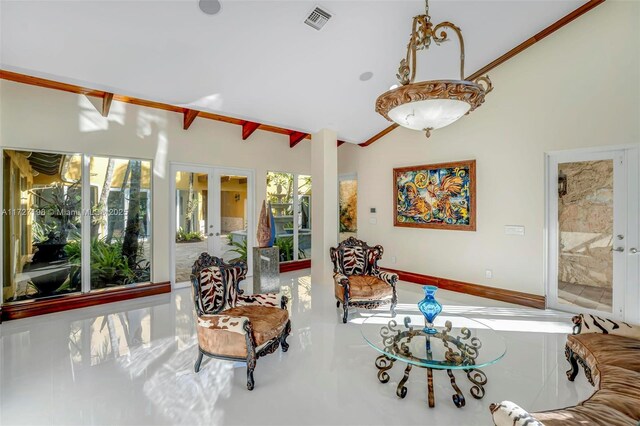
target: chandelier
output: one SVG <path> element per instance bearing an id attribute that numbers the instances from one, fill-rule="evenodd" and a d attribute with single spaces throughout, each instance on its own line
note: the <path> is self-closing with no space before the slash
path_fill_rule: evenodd
<path id="1" fill-rule="evenodd" d="M 447 126 L 480 106 L 484 101 L 484 96 L 494 88 L 488 76 L 479 77 L 472 81 L 464 79 L 464 41 L 460 28 L 448 21 L 442 22 L 434 26 L 431 21 L 428 0 L 425 1 L 425 14 L 413 17 L 412 33 L 407 48 L 406 58 L 401 60 L 397 75 L 399 86 L 395 86 L 378 97 L 376 104 L 376 111 L 387 119 L 409 129 L 425 131 L 428 138 L 432 130 Z M 437 45 L 448 40 L 445 28 L 452 30 L 458 37 L 460 48 L 460 80 L 433 80 L 414 83 L 416 72 L 416 51 L 429 49 L 432 41 Z"/>

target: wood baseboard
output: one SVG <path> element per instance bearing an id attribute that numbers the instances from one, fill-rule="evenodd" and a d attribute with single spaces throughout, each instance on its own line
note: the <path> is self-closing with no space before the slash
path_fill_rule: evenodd
<path id="1" fill-rule="evenodd" d="M 305 260 L 294 261 L 290 262 L 280 263 L 279 267 L 280 269 L 280 273 L 310 268 L 311 266 L 311 259 L 303 259 Z"/>
<path id="2" fill-rule="evenodd" d="M 422 285 L 434 285 L 442 289 L 458 292 L 501 301 L 539 309 L 545 309 L 546 303 L 546 297 L 527 293 L 464 282 L 443 278 L 386 268 L 381 269 L 398 274 L 401 280 Z"/>
<path id="3" fill-rule="evenodd" d="M 39 300 L 26 301 L 3 305 L 0 312 L 2 321 L 13 320 L 51 313 L 98 305 L 171 292 L 171 286 L 170 282 L 155 283 L 143 284 L 130 287 L 109 289 L 93 293 L 67 295 L 63 296 Z"/>

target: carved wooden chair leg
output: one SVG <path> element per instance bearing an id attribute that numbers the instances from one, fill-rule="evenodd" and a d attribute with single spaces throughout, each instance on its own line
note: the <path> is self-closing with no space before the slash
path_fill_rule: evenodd
<path id="1" fill-rule="evenodd" d="M 343 304 L 343 323 L 347 323 L 348 314 L 349 298 L 349 287 L 345 286 L 344 290 L 343 299 L 342 306 Z"/>
<path id="2" fill-rule="evenodd" d="M 253 363 L 253 367 L 250 366 L 249 362 L 247 362 L 247 389 L 251 391 L 252 389 L 253 391 L 255 383 L 253 375 L 255 367 L 255 360 Z"/>
<path id="3" fill-rule="evenodd" d="M 287 352 L 289 348 L 289 344 L 285 341 L 291 332 L 291 322 L 289 319 L 286 324 L 285 328 L 280 338 L 280 343 L 282 350 L 282 352 Z"/>
<path id="4" fill-rule="evenodd" d="M 255 382 L 254 381 L 253 373 L 256 366 L 257 357 L 255 349 L 255 342 L 253 336 L 253 330 L 250 322 L 248 320 L 244 325 L 246 343 L 247 351 L 247 389 L 251 391 L 254 387 Z"/>
<path id="5" fill-rule="evenodd" d="M 203 353 L 202 353 L 199 348 L 198 352 L 198 356 L 194 367 L 195 373 L 198 373 L 200 369 L 201 364 L 203 357 Z"/>
<path id="6" fill-rule="evenodd" d="M 569 381 L 574 381 L 579 371 L 578 363 L 576 358 L 577 356 L 567 344 L 565 347 L 565 355 L 567 359 L 571 366 L 571 369 L 565 372 Z"/>

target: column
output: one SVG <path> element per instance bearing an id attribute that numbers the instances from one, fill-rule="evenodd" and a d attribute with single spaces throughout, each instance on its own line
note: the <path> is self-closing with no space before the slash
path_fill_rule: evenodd
<path id="1" fill-rule="evenodd" d="M 330 258 L 329 249 L 337 245 L 338 235 L 338 175 L 337 152 L 337 135 L 335 131 L 324 129 L 312 135 L 311 148 L 312 190 L 313 195 L 312 210 L 312 254 L 311 281 L 312 285 L 332 285 L 332 266 Z"/>

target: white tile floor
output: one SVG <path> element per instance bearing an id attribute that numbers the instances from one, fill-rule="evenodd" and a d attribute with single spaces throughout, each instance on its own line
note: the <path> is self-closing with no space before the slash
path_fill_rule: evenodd
<path id="1" fill-rule="evenodd" d="M 308 270 L 283 274 L 281 280 L 285 292 L 292 297 L 291 312 L 293 327 L 288 353 L 277 352 L 257 361 L 255 391 L 247 392 L 244 364 L 209 359 L 205 361 L 199 375 L 193 372 L 197 346 L 189 288 L 164 295 L 3 323 L 0 327 L 0 425 L 45 424 L 155 425 L 159 424 L 260 425 L 491 425 L 488 404 L 508 398 L 533 411 L 575 404 L 594 392 L 581 373 L 574 383 L 567 381 L 564 371 L 568 368 L 563 352 L 566 334 L 570 332 L 570 315 L 552 311 L 541 311 L 444 291 L 437 293 L 447 312 L 461 313 L 490 325 L 505 336 L 508 354 L 497 364 L 484 369 L 489 379 L 484 400 L 475 400 L 469 396 L 469 383 L 458 373 L 458 383 L 467 397 L 467 407 L 456 409 L 451 400 L 452 392 L 446 372 L 435 373 L 436 408 L 427 407 L 424 370 L 414 368 L 408 383 L 408 395 L 403 401 L 395 396 L 395 388 L 402 375 L 402 367 L 391 369 L 391 383 L 378 383 L 373 362 L 378 354 L 363 341 L 357 322 L 359 314 L 353 309 L 348 324 L 342 324 L 330 284 L 311 285 Z M 413 284 L 399 283 L 400 308 L 412 309 L 423 296 L 420 287 Z"/>

